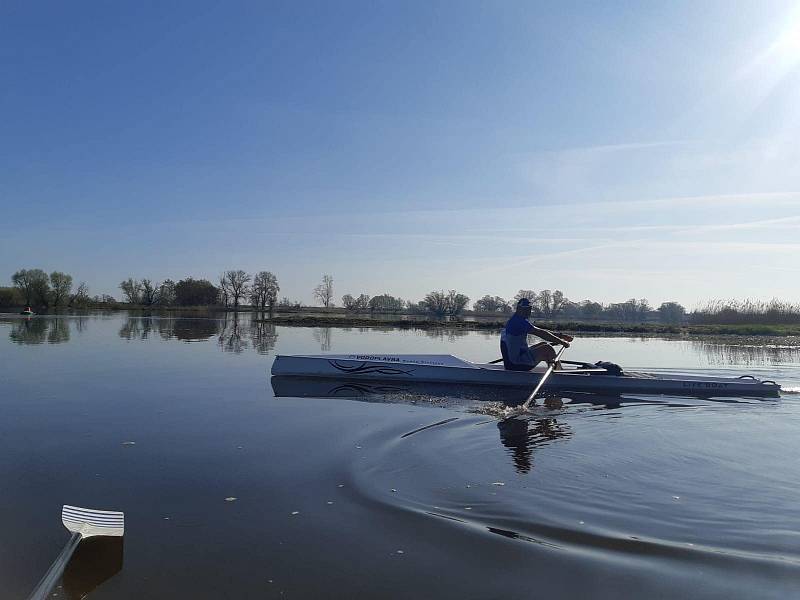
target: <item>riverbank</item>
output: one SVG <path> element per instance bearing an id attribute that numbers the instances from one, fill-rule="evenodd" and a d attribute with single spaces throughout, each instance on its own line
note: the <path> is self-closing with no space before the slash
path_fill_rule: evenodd
<path id="1" fill-rule="evenodd" d="M 790 325 L 673 325 L 646 323 L 636 324 L 576 322 L 556 322 L 536 321 L 537 326 L 547 329 L 572 333 L 659 335 L 686 335 L 691 336 L 714 335 L 782 336 L 800 336 L 800 326 Z M 305 327 L 337 327 L 418 329 L 423 330 L 442 329 L 472 331 L 499 331 L 505 326 L 505 320 L 483 320 L 383 319 L 379 320 L 355 316 L 351 317 L 295 315 L 276 315 L 270 318 L 257 320 L 278 325 Z"/>

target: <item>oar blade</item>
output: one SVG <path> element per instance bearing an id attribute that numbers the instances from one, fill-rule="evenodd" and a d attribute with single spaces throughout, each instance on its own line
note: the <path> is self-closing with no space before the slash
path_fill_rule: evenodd
<path id="1" fill-rule="evenodd" d="M 83 538 L 95 536 L 109 536 L 120 537 L 124 535 L 124 513 L 115 511 L 107 511 L 64 505 L 62 511 L 62 522 L 69 531 L 75 533 L 80 533 Z"/>

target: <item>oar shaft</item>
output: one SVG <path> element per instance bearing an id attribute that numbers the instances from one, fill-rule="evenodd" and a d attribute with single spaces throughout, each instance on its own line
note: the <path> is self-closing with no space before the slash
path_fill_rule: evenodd
<path id="1" fill-rule="evenodd" d="M 62 575 L 65 568 L 82 538 L 81 533 L 75 532 L 71 536 L 65 547 L 60 554 L 52 564 L 47 572 L 28 598 L 28 600 L 46 600 L 52 590 Z"/>
<path id="2" fill-rule="evenodd" d="M 545 372 L 537 385 L 533 391 L 529 396 L 523 405 L 524 410 L 528 410 L 531 403 L 554 369 L 566 347 L 562 346 L 556 355 L 551 364 Z"/>

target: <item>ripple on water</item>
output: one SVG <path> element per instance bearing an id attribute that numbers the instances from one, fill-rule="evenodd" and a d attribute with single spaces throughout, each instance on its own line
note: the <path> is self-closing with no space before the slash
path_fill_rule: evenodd
<path id="1" fill-rule="evenodd" d="M 718 573 L 719 581 L 710 580 L 720 590 L 739 577 L 739 590 L 754 589 L 775 581 L 789 581 L 800 576 L 800 535 L 786 524 L 800 522 L 800 511 L 795 501 L 800 493 L 800 478 L 792 460 L 775 465 L 775 457 L 789 450 L 771 439 L 792 440 L 799 423 L 797 407 L 789 407 L 789 419 L 777 424 L 772 413 L 781 403 L 724 403 L 663 400 L 605 408 L 606 404 L 565 406 L 557 411 L 539 407 L 531 414 L 505 419 L 491 418 L 504 413 L 502 404 L 486 405 L 480 415 L 467 413 L 444 419 L 419 411 L 420 426 L 405 432 L 390 425 L 372 435 L 370 460 L 351 464 L 357 493 L 380 506 L 446 522 L 476 534 L 476 545 L 483 536 L 501 536 L 513 543 L 578 555 L 593 561 L 639 563 L 643 569 L 664 568 L 664 563 L 687 576 L 699 568 Z M 747 441 L 755 438 L 762 443 L 757 447 Z"/>

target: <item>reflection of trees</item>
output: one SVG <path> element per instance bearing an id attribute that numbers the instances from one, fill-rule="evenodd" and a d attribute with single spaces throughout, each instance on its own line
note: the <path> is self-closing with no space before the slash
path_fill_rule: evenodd
<path id="1" fill-rule="evenodd" d="M 51 319 L 50 326 L 48 331 L 47 342 L 51 344 L 57 344 L 67 342 L 70 340 L 70 327 L 68 321 L 65 319 Z"/>
<path id="2" fill-rule="evenodd" d="M 502 444 L 510 449 L 516 470 L 522 474 L 528 473 L 533 465 L 532 460 L 533 448 L 553 440 L 570 436 L 571 432 L 567 425 L 561 424 L 554 418 L 537 419 L 533 420 L 511 418 L 497 422 Z"/>
<path id="3" fill-rule="evenodd" d="M 330 351 L 332 344 L 332 327 L 321 327 L 319 328 L 315 328 L 312 333 L 313 338 L 320 344 L 321 351 Z"/>
<path id="4" fill-rule="evenodd" d="M 464 329 L 443 329 L 438 328 L 434 329 L 430 329 L 424 330 L 425 336 L 442 342 L 446 341 L 452 343 L 458 338 L 464 337 L 470 334 L 470 332 Z"/>
<path id="5" fill-rule="evenodd" d="M 717 342 L 701 341 L 692 341 L 692 346 L 707 357 L 710 364 L 721 366 L 740 365 L 757 366 L 792 363 L 800 362 L 800 346 L 785 346 L 748 343 L 736 344 L 729 344 Z"/>
<path id="6" fill-rule="evenodd" d="M 163 340 L 178 340 L 188 342 L 206 341 L 216 335 L 219 348 L 225 352 L 242 353 L 248 346 L 251 339 L 254 351 L 265 355 L 274 349 L 278 337 L 276 326 L 271 322 L 250 318 L 246 315 L 232 314 L 225 314 L 222 319 L 167 317 L 128 317 L 119 332 L 119 336 L 127 340 L 145 340 L 156 334 Z"/>
<path id="7" fill-rule="evenodd" d="M 166 339 L 175 339 L 188 342 L 203 341 L 209 339 L 220 332 L 221 328 L 221 321 L 214 319 L 187 319 L 179 318 L 177 319 L 164 319 L 164 327 L 161 331 L 161 335 Z"/>
<path id="8" fill-rule="evenodd" d="M 9 336 L 12 342 L 20 344 L 38 344 L 45 343 L 56 344 L 68 342 L 70 339 L 70 325 L 68 319 L 60 318 L 49 318 L 35 317 L 31 319 L 25 319 L 15 322 Z"/>
<path id="9" fill-rule="evenodd" d="M 267 354 L 273 350 L 276 344 L 278 335 L 276 327 L 274 323 L 268 322 L 261 320 L 251 319 L 251 335 L 253 348 L 260 354 Z"/>
<path id="10" fill-rule="evenodd" d="M 153 317 L 128 317 L 119 332 L 120 337 L 129 341 L 138 339 L 141 340 L 147 339 L 153 329 Z"/>
<path id="11" fill-rule="evenodd" d="M 162 339 L 176 339 L 186 341 L 199 341 L 206 340 L 219 332 L 219 322 L 211 319 L 180 319 L 145 316 L 143 317 L 128 317 L 119 332 L 120 337 L 127 340 L 144 340 L 149 338 L 151 334 L 157 332 Z"/>
<path id="12" fill-rule="evenodd" d="M 243 337 L 243 332 L 240 326 L 238 313 L 234 312 L 231 319 L 227 312 L 222 323 L 222 328 L 219 334 L 218 343 L 221 350 L 225 352 L 242 353 L 247 346 L 247 342 Z"/>

